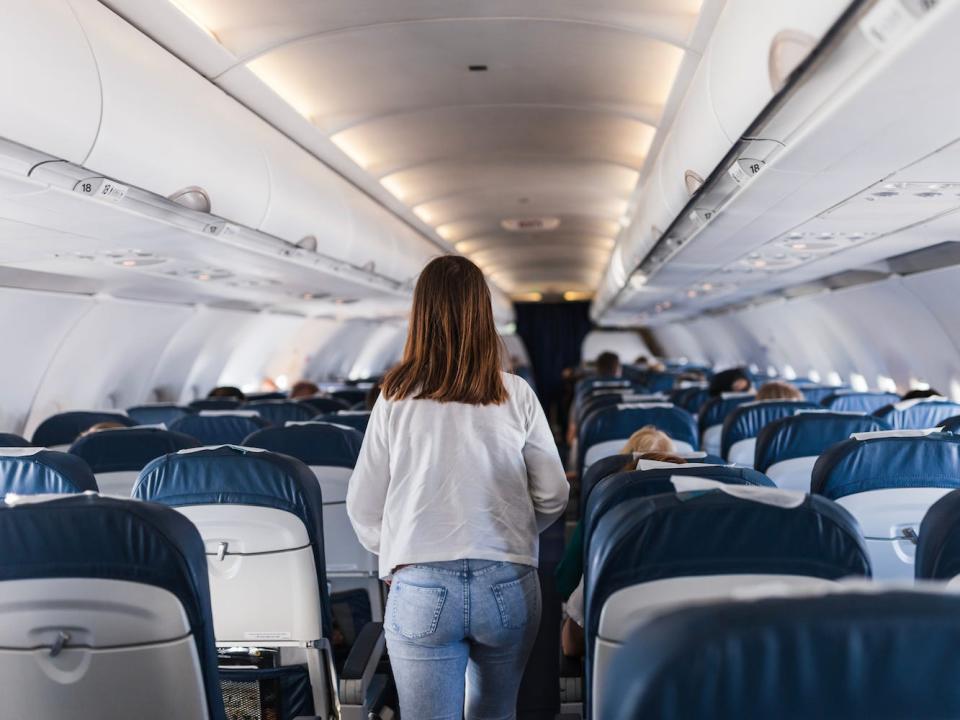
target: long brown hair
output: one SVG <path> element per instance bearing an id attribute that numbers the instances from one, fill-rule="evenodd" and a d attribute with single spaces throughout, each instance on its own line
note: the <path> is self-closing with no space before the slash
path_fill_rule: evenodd
<path id="1" fill-rule="evenodd" d="M 420 274 L 414 293 L 409 330 L 402 361 L 385 376 L 382 387 L 383 395 L 389 399 L 417 398 L 482 405 L 504 403 L 508 396 L 501 375 L 501 343 L 495 327 L 489 290 L 480 268 L 462 256 L 442 256 L 429 262 Z"/>

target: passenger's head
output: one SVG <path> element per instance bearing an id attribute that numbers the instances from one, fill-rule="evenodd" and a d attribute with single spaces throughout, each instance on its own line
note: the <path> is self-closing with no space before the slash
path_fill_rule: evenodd
<path id="1" fill-rule="evenodd" d="M 294 399 L 314 396 L 320 392 L 318 385 L 312 382 L 305 380 L 298 380 L 292 387 L 289 393 L 290 399 Z"/>
<path id="2" fill-rule="evenodd" d="M 621 365 L 619 357 L 616 353 L 605 351 L 598 356 L 595 362 L 595 366 L 597 375 L 603 377 L 619 377 L 621 373 Z"/>
<path id="3" fill-rule="evenodd" d="M 232 386 L 219 386 L 212 389 L 208 394 L 208 398 L 233 398 L 241 401 L 245 399 L 245 395 L 239 388 Z"/>
<path id="4" fill-rule="evenodd" d="M 501 345 L 494 321 L 489 290 L 481 269 L 463 256 L 446 255 L 432 260 L 422 271 L 415 288 L 407 338 L 402 361 L 382 380 L 383 395 L 389 399 L 418 398 L 446 402 L 459 402 L 480 405 L 504 403 L 508 397 L 501 372 Z"/>
<path id="5" fill-rule="evenodd" d="M 646 425 L 632 434 L 623 448 L 620 454 L 642 454 L 650 452 L 675 453 L 676 449 L 674 444 L 670 437 L 652 425 Z"/>
<path id="6" fill-rule="evenodd" d="M 648 452 L 640 456 L 637 460 L 645 460 L 677 464 L 686 464 L 687 462 L 684 458 L 674 453 L 660 452 Z"/>
<path id="7" fill-rule="evenodd" d="M 640 368 L 645 368 L 650 363 L 649 358 L 645 355 L 639 355 L 635 361 L 635 365 Z"/>
<path id="8" fill-rule="evenodd" d="M 790 383 L 783 381 L 769 381 L 761 386 L 756 395 L 756 400 L 804 400 L 804 396 L 800 390 Z"/>
<path id="9" fill-rule="evenodd" d="M 751 388 L 751 381 L 744 368 L 732 368 L 715 374 L 711 380 L 708 393 L 712 396 L 718 396 L 724 393 L 731 392 L 748 392 Z"/>
<path id="10" fill-rule="evenodd" d="M 904 394 L 901 399 L 904 400 L 923 399 L 933 397 L 939 397 L 940 393 L 936 390 L 932 388 L 924 390 L 917 389 L 911 390 Z"/>
<path id="11" fill-rule="evenodd" d="M 105 421 L 94 424 L 79 434 L 79 437 L 82 437 L 106 430 L 117 429 L 121 429 L 127 427 L 126 425 L 115 421 Z"/>

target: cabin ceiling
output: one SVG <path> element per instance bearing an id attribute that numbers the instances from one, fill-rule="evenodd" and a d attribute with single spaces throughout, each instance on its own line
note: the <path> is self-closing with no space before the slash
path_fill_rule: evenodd
<path id="1" fill-rule="evenodd" d="M 245 67 L 276 92 L 268 101 L 288 103 L 360 167 L 360 183 L 384 188 L 444 240 L 476 261 L 495 284 L 510 294 L 595 290 L 621 227 L 629 222 L 636 185 L 670 117 L 670 98 L 686 55 L 699 56 L 693 39 L 702 0 L 489 0 L 482 2 L 438 0 L 170 0 L 210 34 L 236 61 L 213 80 Z M 521 222 L 519 231 L 505 228 L 507 220 L 541 221 L 544 229 L 528 230 L 539 223 Z"/>

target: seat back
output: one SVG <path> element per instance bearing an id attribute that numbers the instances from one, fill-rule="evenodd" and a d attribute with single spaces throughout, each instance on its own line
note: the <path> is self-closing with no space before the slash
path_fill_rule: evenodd
<path id="1" fill-rule="evenodd" d="M 80 458 L 73 455 L 40 447 L 14 448 L 0 448 L 0 498 L 9 493 L 21 495 L 66 494 L 81 493 L 98 490 L 96 479 L 87 464 Z"/>
<path id="2" fill-rule="evenodd" d="M 130 427 L 138 424 L 133 419 L 121 413 L 109 411 L 70 411 L 54 415 L 46 419 L 36 428 L 31 439 L 33 445 L 47 447 L 53 449 L 67 449 L 82 432 L 97 424 L 104 422 L 114 422 Z"/>
<path id="3" fill-rule="evenodd" d="M 331 396 L 346 403 L 351 407 L 361 403 L 365 402 L 368 392 L 369 391 L 358 388 L 340 388 L 330 392 Z"/>
<path id="4" fill-rule="evenodd" d="M 768 477 L 753 469 L 737 466 L 690 463 L 681 465 L 651 461 L 642 461 L 644 468 L 609 475 L 598 482 L 583 508 L 582 519 L 584 537 L 589 538 L 600 519 L 609 511 L 621 503 L 631 499 L 675 492 L 674 479 L 688 477 L 708 480 L 723 484 L 775 488 L 774 484 Z"/>
<path id="5" fill-rule="evenodd" d="M 875 577 L 882 579 L 913 579 L 917 531 L 924 516 L 931 505 L 952 489 L 960 488 L 960 436 L 943 433 L 919 434 L 925 431 L 893 431 L 859 435 L 831 447 L 820 456 L 812 470 L 811 491 L 835 501 L 856 516 L 869 548 Z"/>
<path id="6" fill-rule="evenodd" d="M 128 408 L 126 413 L 139 425 L 157 425 L 162 424 L 168 426 L 179 418 L 197 411 L 190 408 L 171 403 L 154 403 L 140 405 Z"/>
<path id="7" fill-rule="evenodd" d="M 741 404 L 731 411 L 724 420 L 721 435 L 721 450 L 720 455 L 728 461 L 752 467 L 754 460 L 756 439 L 762 429 L 771 422 L 780 418 L 792 415 L 801 410 L 814 410 L 820 408 L 816 404 L 805 401 L 783 400 L 764 400 Z"/>
<path id="8" fill-rule="evenodd" d="M 209 593 L 203 544 L 193 525 L 177 513 L 161 506 L 93 495 L 82 495 L 0 504 L 0 635 L 0 685 L 6 718 L 38 718 L 81 717 L 204 720 L 225 720 L 211 621 Z"/>
<path id="9" fill-rule="evenodd" d="M 805 384 L 799 383 L 796 387 L 800 390 L 803 395 L 805 400 L 818 405 L 822 405 L 823 400 L 839 392 L 843 392 L 849 390 L 849 386 L 843 385 L 834 386 L 811 384 Z"/>
<path id="10" fill-rule="evenodd" d="M 681 492 L 624 500 L 602 515 L 586 541 L 585 588 L 588 685 L 597 688 L 610 669 L 613 656 L 634 628 L 665 610 L 773 582 L 784 584 L 828 583 L 849 576 L 870 576 L 868 556 L 853 519 L 842 508 L 822 498 L 768 488 L 725 485 L 688 476 L 671 480 Z M 603 717 L 607 705 L 617 701 L 591 690 L 592 717 Z"/>
<path id="11" fill-rule="evenodd" d="M 579 449 L 579 460 L 580 474 L 594 462 L 609 455 L 617 454 L 632 434 L 646 425 L 653 425 L 668 435 L 673 440 L 678 452 L 696 451 L 699 446 L 696 433 L 696 423 L 691 414 L 668 403 L 639 403 L 601 408 L 585 418 L 580 432 Z"/>
<path id="12" fill-rule="evenodd" d="M 189 408 L 196 412 L 203 411 L 237 410 L 241 408 L 242 403 L 238 398 L 230 397 L 215 397 L 211 398 L 203 398 L 195 400 L 189 403 Z"/>
<path id="13" fill-rule="evenodd" d="M 894 429 L 921 429 L 938 427 L 942 422 L 960 413 L 960 403 L 953 402 L 941 397 L 931 397 L 918 399 L 902 401 L 875 411 L 876 415 L 885 421 Z"/>
<path id="14" fill-rule="evenodd" d="M 960 490 L 952 490 L 942 497 L 931 506 L 922 520 L 919 531 L 919 541 L 916 552 L 915 575 L 916 579 L 946 581 L 952 586 L 960 585 Z"/>
<path id="15" fill-rule="evenodd" d="M 708 400 L 701 406 L 698 416 L 698 430 L 701 446 L 708 454 L 721 455 L 721 440 L 723 423 L 728 414 L 740 405 L 754 400 L 756 394 L 749 392 L 747 393 L 726 393 Z"/>
<path id="16" fill-rule="evenodd" d="M 878 391 L 872 392 L 860 392 L 843 390 L 829 395 L 822 399 L 821 403 L 825 408 L 837 412 L 854 412 L 871 414 L 882 407 L 898 402 L 900 397 L 895 394 Z"/>
<path id="17" fill-rule="evenodd" d="M 738 600 L 688 607 L 657 617 L 629 637 L 613 660 L 603 694 L 617 700 L 606 705 L 601 720 L 716 718 L 775 718 L 786 720 L 809 718 L 960 718 L 960 686 L 954 681 L 960 671 L 960 655 L 954 651 L 960 641 L 960 596 L 932 591 L 846 589 L 843 585 L 820 595 L 801 594 Z"/>
<path id="18" fill-rule="evenodd" d="M 106 430 L 81 437 L 69 449 L 70 454 L 82 458 L 94 473 L 101 494 L 129 496 L 141 470 L 152 460 L 163 455 L 185 449 L 199 447 L 199 442 L 190 435 L 151 427 L 134 427 L 121 429 Z"/>
<path id="19" fill-rule="evenodd" d="M 329 413 L 321 414 L 311 418 L 312 421 L 330 423 L 351 427 L 365 434 L 370 418 L 370 411 L 362 410 L 350 410 L 333 413 Z"/>
<path id="20" fill-rule="evenodd" d="M 257 402 L 248 402 L 243 406 L 244 410 L 257 412 L 268 424 L 275 426 L 282 426 L 287 422 L 293 422 L 310 420 L 315 414 L 309 407 L 297 402 L 285 400 L 266 400 Z"/>
<path id="21" fill-rule="evenodd" d="M 327 413 L 335 413 L 344 410 L 349 410 L 350 406 L 343 400 L 333 397 L 325 395 L 312 396 L 314 397 L 299 398 L 295 402 L 304 406 L 310 410 L 310 416 Z"/>
<path id="22" fill-rule="evenodd" d="M 196 439 L 202 445 L 223 445 L 240 444 L 248 436 L 257 430 L 267 426 L 267 422 L 253 411 L 211 411 L 203 410 L 197 413 L 185 416 L 173 422 L 168 429 L 188 435 Z"/>
<path id="23" fill-rule="evenodd" d="M 0 433 L 0 447 L 32 447 L 32 444 L 27 440 L 21 436 L 13 433 Z"/>
<path id="24" fill-rule="evenodd" d="M 769 476 L 779 488 L 809 492 L 812 469 L 819 455 L 832 445 L 845 440 L 855 433 L 889 430 L 889 426 L 878 418 L 858 413 L 842 413 L 830 411 L 802 412 L 775 420 L 761 429 L 756 442 L 754 467 Z"/>

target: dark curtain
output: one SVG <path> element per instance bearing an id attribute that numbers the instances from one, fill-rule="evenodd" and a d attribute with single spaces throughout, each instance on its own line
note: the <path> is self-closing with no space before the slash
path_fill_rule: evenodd
<path id="1" fill-rule="evenodd" d="M 517 332 L 525 344 L 532 364 L 538 395 L 548 417 L 562 428 L 565 415 L 563 369 L 579 365 L 581 358 L 581 346 L 584 336 L 593 328 L 589 316 L 589 302 L 564 302 L 560 303 L 515 303 Z"/>

